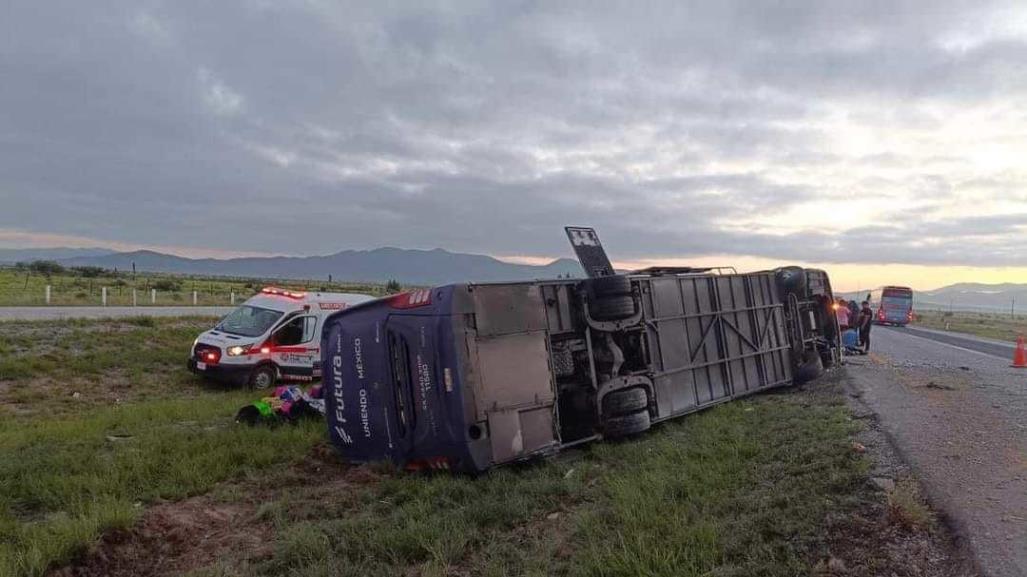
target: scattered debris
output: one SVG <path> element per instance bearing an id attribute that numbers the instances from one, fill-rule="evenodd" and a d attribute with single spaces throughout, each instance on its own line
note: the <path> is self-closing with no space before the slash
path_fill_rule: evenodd
<path id="1" fill-rule="evenodd" d="M 872 477 L 870 480 L 872 484 L 881 490 L 889 493 L 895 490 L 896 485 L 894 480 L 886 477 Z"/>
<path id="2" fill-rule="evenodd" d="M 853 442 L 852 445 L 852 450 L 856 452 L 857 453 L 862 454 L 866 452 L 866 447 L 862 444 L 858 442 Z"/>
<path id="3" fill-rule="evenodd" d="M 242 407 L 237 413 L 235 422 L 244 423 L 252 426 L 263 424 L 272 426 L 285 422 L 294 422 L 302 418 L 323 417 L 325 409 L 321 385 L 316 385 L 311 388 L 309 393 L 305 392 L 299 386 L 281 386 L 276 388 L 273 396 L 263 398 L 251 404 Z"/>

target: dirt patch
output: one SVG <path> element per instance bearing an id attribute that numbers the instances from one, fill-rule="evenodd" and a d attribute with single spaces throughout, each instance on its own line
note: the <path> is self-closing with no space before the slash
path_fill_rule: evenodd
<path id="1" fill-rule="evenodd" d="M 966 373 L 916 368 L 918 369 L 896 369 L 896 377 L 899 382 L 911 389 L 925 389 L 933 391 L 965 391 L 971 387 L 971 378 Z"/>
<path id="2" fill-rule="evenodd" d="M 892 518 L 889 505 L 882 499 L 866 500 L 857 510 L 847 515 L 828 517 L 826 532 L 829 553 L 815 564 L 812 574 L 820 576 L 890 575 L 900 577 L 969 577 L 977 574 L 966 561 L 953 554 L 955 547 L 940 528 L 925 529 L 913 528 Z"/>
<path id="3" fill-rule="evenodd" d="M 49 572 L 47 577 L 159 577 L 179 575 L 221 563 L 236 565 L 268 558 L 273 551 L 275 534 L 271 521 L 260 514 L 261 505 L 301 490 L 304 494 L 303 503 L 319 509 L 325 498 L 340 494 L 345 487 L 375 483 L 389 473 L 365 466 L 352 466 L 341 463 L 329 446 L 318 445 L 307 458 L 277 474 L 237 483 L 226 483 L 209 494 L 171 503 L 164 503 L 148 508 L 140 520 L 129 529 L 108 532 L 91 551 L 72 565 Z"/>
<path id="4" fill-rule="evenodd" d="M 216 504 L 206 497 L 197 497 L 179 502 L 158 505 L 147 510 L 142 519 L 129 530 L 111 532 L 105 536 L 97 547 L 76 565 L 51 572 L 49 577 L 154 576 L 177 575 L 208 566 L 226 558 L 251 559 L 270 555 L 273 534 L 271 526 L 256 519 L 255 507 L 249 504 Z"/>

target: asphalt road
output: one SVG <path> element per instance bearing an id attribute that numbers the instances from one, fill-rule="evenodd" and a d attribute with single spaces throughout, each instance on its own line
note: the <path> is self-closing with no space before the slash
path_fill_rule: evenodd
<path id="1" fill-rule="evenodd" d="M 226 306 L 154 306 L 132 307 L 111 306 L 105 307 L 97 306 L 75 307 L 49 306 L 51 307 L 0 307 L 0 320 L 48 320 L 70 318 L 111 318 L 145 316 L 171 317 L 176 316 L 219 316 L 227 314 L 234 307 Z"/>
<path id="2" fill-rule="evenodd" d="M 1011 369 L 1012 346 L 1007 343 L 922 329 L 873 327 L 871 357 L 852 357 L 847 363 L 854 396 L 875 414 L 879 424 L 920 479 L 931 501 L 969 545 L 986 576 L 1017 577 L 1027 576 L 1027 369 Z"/>
<path id="3" fill-rule="evenodd" d="M 907 327 L 894 330 L 915 336 L 925 338 L 1011 360 L 1014 352 L 1014 343 L 963 334 L 916 327 Z M 875 327 L 874 330 L 886 327 Z"/>

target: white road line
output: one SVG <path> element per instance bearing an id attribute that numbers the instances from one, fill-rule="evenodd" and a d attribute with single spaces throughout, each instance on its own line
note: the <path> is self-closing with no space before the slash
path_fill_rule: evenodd
<path id="1" fill-rule="evenodd" d="M 926 337 L 910 332 L 905 332 L 899 333 L 918 338 L 934 343 L 944 345 L 956 349 L 973 353 L 991 358 L 1003 358 L 1001 356 L 956 345 L 947 342 Z M 892 331 L 897 333 L 899 331 Z"/>

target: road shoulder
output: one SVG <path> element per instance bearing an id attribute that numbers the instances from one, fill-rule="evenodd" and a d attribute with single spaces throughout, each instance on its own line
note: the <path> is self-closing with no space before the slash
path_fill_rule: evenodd
<path id="1" fill-rule="evenodd" d="M 887 477 L 901 476 L 904 470 L 919 480 L 927 499 L 939 513 L 939 520 L 955 534 L 954 546 L 985 575 L 1000 577 L 1024 575 L 1025 504 L 1022 438 L 1015 433 L 1017 429 L 991 397 L 990 388 L 981 384 L 982 375 L 972 370 L 895 361 L 886 355 L 875 355 L 849 361 L 847 385 L 852 409 L 868 423 L 867 432 L 880 436 L 880 441 L 868 441 L 892 449 L 894 457 L 880 459 L 884 470 L 895 467 L 896 473 Z"/>

